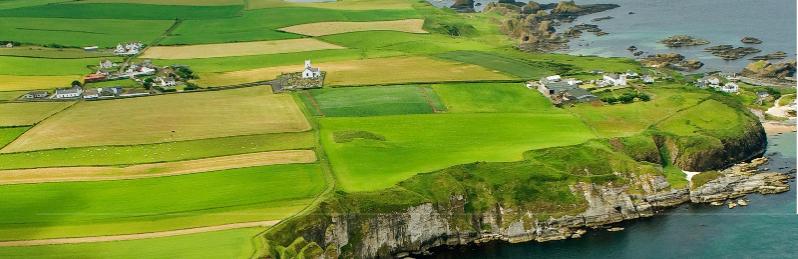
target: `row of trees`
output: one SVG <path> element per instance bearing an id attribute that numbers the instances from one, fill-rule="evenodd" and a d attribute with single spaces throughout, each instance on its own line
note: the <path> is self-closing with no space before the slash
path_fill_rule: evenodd
<path id="1" fill-rule="evenodd" d="M 626 104 L 631 103 L 635 101 L 635 99 L 646 102 L 650 100 L 650 96 L 644 93 L 640 93 L 628 92 L 616 97 L 612 96 L 606 97 L 602 97 L 600 100 L 603 102 L 610 104 L 622 103 Z"/>

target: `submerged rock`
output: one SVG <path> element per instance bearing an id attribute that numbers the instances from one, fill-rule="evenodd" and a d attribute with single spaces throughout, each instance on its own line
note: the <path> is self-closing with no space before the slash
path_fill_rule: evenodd
<path id="1" fill-rule="evenodd" d="M 710 42 L 706 40 L 701 39 L 686 35 L 675 35 L 662 40 L 659 42 L 669 47 L 674 48 L 689 46 L 693 46 L 709 44 Z"/>
<path id="2" fill-rule="evenodd" d="M 624 228 L 620 227 L 615 227 L 607 229 L 608 232 L 616 232 L 624 230 Z"/>
<path id="3" fill-rule="evenodd" d="M 764 42 L 759 39 L 752 37 L 745 37 L 741 39 L 741 42 L 747 44 L 762 44 L 760 43 Z"/>

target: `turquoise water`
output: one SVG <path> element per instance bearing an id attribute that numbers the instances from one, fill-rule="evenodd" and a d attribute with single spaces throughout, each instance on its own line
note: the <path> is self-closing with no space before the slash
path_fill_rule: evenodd
<path id="1" fill-rule="evenodd" d="M 445 259 L 482 258 L 741 258 L 798 258 L 795 245 L 798 240 L 798 217 L 796 213 L 796 186 L 793 180 L 791 192 L 773 195 L 749 195 L 750 205 L 733 209 L 700 204 L 683 205 L 656 216 L 619 224 L 626 229 L 620 232 L 608 232 L 601 230 L 593 230 L 582 238 L 552 242 L 511 244 L 496 242 L 484 245 L 462 247 L 451 249 L 445 248 L 438 251 L 431 258 Z M 788 171 L 796 167 L 796 134 L 792 132 L 783 134 L 769 136 L 768 156 L 771 161 L 766 167 Z"/>
<path id="2" fill-rule="evenodd" d="M 633 57 L 626 47 L 633 45 L 650 54 L 670 52 L 677 52 L 689 58 L 697 58 L 705 63 L 703 71 L 712 70 L 739 71 L 750 62 L 747 58 L 777 51 L 788 52 L 788 59 L 794 59 L 796 46 L 796 0 L 765 0 L 759 1 L 745 0 L 576 0 L 577 4 L 600 3 L 613 3 L 622 6 L 615 9 L 578 18 L 573 24 L 588 23 L 599 25 L 608 35 L 598 37 L 586 32 L 582 38 L 573 40 L 567 53 L 590 55 L 625 57 Z M 707 47 L 720 44 L 729 44 L 737 46 L 752 46 L 763 51 L 735 61 L 725 61 L 702 50 Z M 674 49 L 670 49 L 656 42 L 674 34 L 685 34 L 709 40 L 710 45 Z M 764 40 L 762 44 L 741 44 L 740 39 L 745 36 L 751 36 Z M 614 19 L 592 22 L 590 19 L 612 15 Z M 566 28 L 572 25 L 564 24 Z"/>

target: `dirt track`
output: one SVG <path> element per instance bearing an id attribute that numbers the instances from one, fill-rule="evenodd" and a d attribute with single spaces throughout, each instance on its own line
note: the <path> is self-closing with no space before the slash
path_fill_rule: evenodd
<path id="1" fill-rule="evenodd" d="M 297 163 L 310 163 L 316 161 L 315 153 L 311 150 L 288 150 L 286 151 L 274 151 L 253 153 L 183 161 L 135 165 L 124 167 L 105 166 L 101 167 L 67 167 L 0 170 L 0 185 L 79 181 L 95 181 L 132 179 L 158 177 L 188 174 L 221 170 L 256 166 Z"/>
<path id="2" fill-rule="evenodd" d="M 146 233 L 105 236 L 83 237 L 31 240 L 5 241 L 0 241 L 0 247 L 27 246 L 50 245 L 88 243 L 99 242 L 132 240 L 165 237 L 200 233 L 251 227 L 266 226 L 271 226 L 279 222 L 279 220 L 272 220 L 270 221 L 264 221 L 237 223 L 214 226 L 202 227 L 167 231 Z"/>

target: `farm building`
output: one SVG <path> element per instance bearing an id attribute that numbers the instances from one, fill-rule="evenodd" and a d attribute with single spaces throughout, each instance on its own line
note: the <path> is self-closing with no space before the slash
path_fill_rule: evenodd
<path id="1" fill-rule="evenodd" d="M 100 48 L 97 46 L 86 46 L 88 47 L 83 47 L 83 50 L 86 51 L 96 51 Z"/>
<path id="2" fill-rule="evenodd" d="M 554 81 L 548 80 L 548 77 L 540 80 L 537 84 L 537 90 L 542 94 L 550 99 L 553 103 L 557 105 L 569 103 L 584 102 L 590 102 L 598 99 L 598 97 L 583 89 L 579 88 L 579 84 L 569 80 L 563 81 L 558 80 Z M 526 85 L 529 87 L 535 84 L 530 82 Z"/>
<path id="3" fill-rule="evenodd" d="M 27 93 L 22 96 L 23 99 L 37 99 L 46 98 L 48 95 L 49 97 L 49 92 L 45 91 L 32 91 Z"/>
<path id="4" fill-rule="evenodd" d="M 60 99 L 76 98 L 80 97 L 83 92 L 83 89 L 79 86 L 74 86 L 70 88 L 64 88 L 56 89 L 55 94 L 54 92 L 53 98 Z"/>
<path id="5" fill-rule="evenodd" d="M 644 75 L 642 78 L 642 82 L 646 84 L 651 84 L 655 82 L 654 78 L 652 76 L 648 75 Z"/>
<path id="6" fill-rule="evenodd" d="M 313 68 L 310 60 L 305 60 L 304 70 L 303 70 L 302 74 L 302 78 L 316 78 L 320 76 L 321 72 L 319 68 Z"/>
<path id="7" fill-rule="evenodd" d="M 729 82 L 718 88 L 720 91 L 727 93 L 736 93 L 739 91 L 739 87 L 737 84 L 730 82 Z"/>
<path id="8" fill-rule="evenodd" d="M 105 74 L 101 73 L 97 72 L 99 73 L 95 73 L 84 76 L 83 80 L 85 84 L 86 83 L 97 82 L 103 81 L 107 79 L 107 77 Z"/>
<path id="9" fill-rule="evenodd" d="M 95 99 L 100 97 L 99 91 L 94 89 L 89 89 L 84 91 L 83 96 L 84 99 Z"/>
<path id="10" fill-rule="evenodd" d="M 107 69 L 112 68 L 118 65 L 108 59 L 104 59 L 104 60 L 100 62 L 99 67 L 101 69 Z"/>
<path id="11" fill-rule="evenodd" d="M 627 85 L 627 75 L 625 74 L 616 74 L 612 73 L 610 74 L 604 74 L 603 77 L 603 81 L 608 85 L 619 86 L 623 86 Z"/>
<path id="12" fill-rule="evenodd" d="M 716 88 L 720 86 L 721 80 L 716 76 L 706 76 L 696 81 L 696 85 L 700 88 L 705 88 L 709 87 Z"/>
<path id="13" fill-rule="evenodd" d="M 143 47 L 143 44 L 139 42 L 132 42 L 130 43 L 118 44 L 114 50 L 115 55 L 121 55 L 125 56 L 132 55 L 138 55 Z"/>

